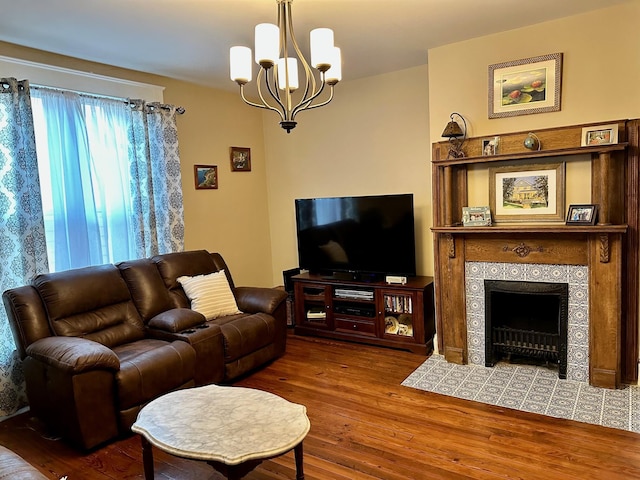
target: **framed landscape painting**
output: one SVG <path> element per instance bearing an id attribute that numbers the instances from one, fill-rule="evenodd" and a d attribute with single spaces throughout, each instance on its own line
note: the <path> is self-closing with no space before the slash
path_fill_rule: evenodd
<path id="1" fill-rule="evenodd" d="M 494 222 L 559 222 L 564 221 L 565 181 L 565 163 L 539 165 L 494 167 L 489 169 L 490 185 L 490 206 L 494 213 Z"/>
<path id="2" fill-rule="evenodd" d="M 562 62 L 562 52 L 547 55 L 500 63 L 489 66 L 489 118 L 497 118 L 521 115 L 556 111 L 560 111 Z"/>
<path id="3" fill-rule="evenodd" d="M 217 165 L 194 165 L 194 169 L 195 189 L 218 189 L 218 182 Z"/>

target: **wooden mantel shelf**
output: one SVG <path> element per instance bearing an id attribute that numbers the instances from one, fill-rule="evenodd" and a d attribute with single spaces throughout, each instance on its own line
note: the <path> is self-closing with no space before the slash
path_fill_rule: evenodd
<path id="1" fill-rule="evenodd" d="M 451 159 L 433 159 L 432 163 L 441 167 L 446 166 L 482 163 L 487 163 L 500 161 L 525 159 L 529 160 L 548 157 L 585 154 L 599 154 L 625 150 L 629 144 L 627 142 L 610 145 L 601 145 L 578 147 L 562 148 L 547 150 L 518 152 L 516 153 L 500 154 L 488 156 L 474 156 Z"/>
<path id="2" fill-rule="evenodd" d="M 578 233 L 582 234 L 587 233 L 592 234 L 615 233 L 625 233 L 629 226 L 625 224 L 615 225 L 597 225 L 591 226 L 587 225 L 583 226 L 571 225 L 528 224 L 526 225 L 510 225 L 476 226 L 469 227 L 459 226 L 431 227 L 432 232 L 437 233 L 460 234 L 483 234 L 526 233 L 548 233 L 555 234 Z"/>

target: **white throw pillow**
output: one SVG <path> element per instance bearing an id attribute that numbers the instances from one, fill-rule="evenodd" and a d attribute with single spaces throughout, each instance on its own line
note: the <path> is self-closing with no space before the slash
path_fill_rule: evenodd
<path id="1" fill-rule="evenodd" d="M 237 306 L 235 298 L 231 290 L 225 274 L 224 269 L 211 274 L 191 277 L 187 276 L 181 276 L 177 280 L 182 286 L 187 296 L 191 302 L 191 309 L 204 315 L 208 321 L 209 320 L 222 316 L 241 313 Z"/>

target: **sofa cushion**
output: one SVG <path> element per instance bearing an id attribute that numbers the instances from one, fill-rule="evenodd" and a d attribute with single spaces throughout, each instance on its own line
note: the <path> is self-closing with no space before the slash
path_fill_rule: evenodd
<path id="1" fill-rule="evenodd" d="M 145 339 L 115 348 L 114 351 L 120 360 L 120 370 L 116 375 L 118 402 L 120 411 L 146 403 L 163 394 L 181 387 L 191 381 L 195 375 L 196 362 L 195 351 L 187 342 L 177 341 L 169 343 L 165 341 L 152 339 Z"/>
<path id="2" fill-rule="evenodd" d="M 225 362 L 227 363 L 235 361 L 267 345 L 276 341 L 277 328 L 274 317 L 268 314 L 260 313 L 254 314 L 244 314 L 222 317 L 212 322 L 220 326 L 224 340 L 224 344 Z"/>
<path id="3" fill-rule="evenodd" d="M 209 320 L 223 316 L 241 313 L 237 306 L 235 298 L 229 286 L 226 276 L 225 271 L 221 270 L 207 275 L 201 275 L 193 277 L 182 276 L 177 279 L 182 286 L 191 303 L 191 309 L 204 315 L 207 320 Z"/>
<path id="4" fill-rule="evenodd" d="M 173 308 L 173 303 L 167 289 L 155 263 L 151 259 L 146 258 L 121 262 L 117 266 L 130 291 L 132 299 L 144 322 L 165 311 Z"/>
<path id="5" fill-rule="evenodd" d="M 206 250 L 197 250 L 182 252 L 170 253 L 156 256 L 152 258 L 163 280 L 165 287 L 168 291 L 174 308 L 189 308 L 190 303 L 177 279 L 179 276 L 194 276 L 212 273 L 219 270 L 212 257 Z"/>
<path id="6" fill-rule="evenodd" d="M 51 329 L 56 335 L 80 337 L 92 340 L 111 348 L 121 344 L 138 340 L 144 338 L 143 323 L 131 299 L 130 293 L 118 269 L 113 265 L 100 265 L 71 270 L 38 275 L 31 283 L 39 294 L 45 307 Z"/>

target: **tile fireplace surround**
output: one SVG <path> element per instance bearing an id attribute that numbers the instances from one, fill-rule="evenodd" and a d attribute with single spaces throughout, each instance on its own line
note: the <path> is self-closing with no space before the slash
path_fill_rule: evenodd
<path id="1" fill-rule="evenodd" d="M 479 262 L 465 262 L 465 281 L 468 364 L 485 366 L 485 301 L 484 280 L 497 280 L 560 283 L 568 283 L 569 299 L 568 303 L 567 360 L 567 379 L 582 382 L 589 382 L 589 312 L 588 283 L 589 279 L 588 266 L 530 264 Z"/>
<path id="2" fill-rule="evenodd" d="M 442 335 L 438 337 L 438 348 L 448 362 L 459 364 L 483 362 L 482 353 L 484 337 L 480 340 L 476 333 L 484 330 L 484 280 L 523 280 L 567 283 L 570 291 L 569 322 L 568 376 L 574 380 L 585 381 L 594 386 L 609 388 L 622 387 L 622 343 L 624 332 L 622 318 L 622 267 L 624 259 L 622 248 L 622 234 L 613 227 L 588 227 L 594 230 L 576 230 L 552 226 L 497 227 L 473 227 L 439 233 L 437 239 L 439 263 L 436 272 L 437 317 Z"/>

